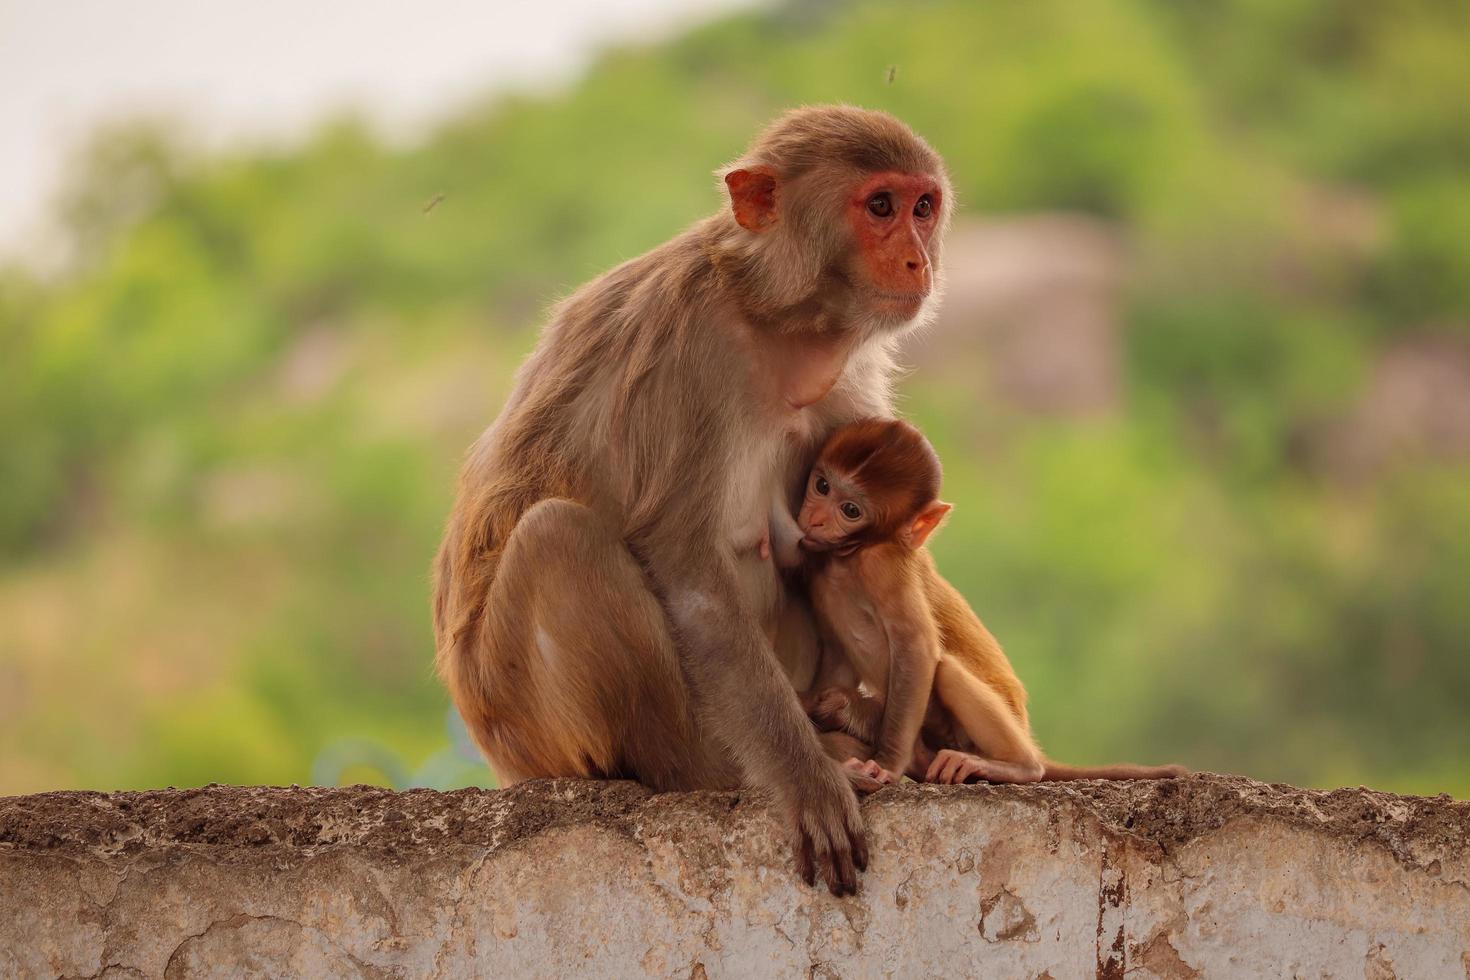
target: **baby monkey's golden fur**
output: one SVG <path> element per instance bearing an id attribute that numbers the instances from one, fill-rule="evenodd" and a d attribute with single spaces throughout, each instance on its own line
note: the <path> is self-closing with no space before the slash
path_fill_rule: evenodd
<path id="1" fill-rule="evenodd" d="M 1000 782 L 1093 778 L 1171 778 L 1185 772 L 1181 767 L 1124 764 L 1091 768 L 1060 765 L 1045 758 L 1030 732 L 1026 693 L 1000 646 L 956 589 L 943 579 L 923 543 L 950 507 L 938 501 L 939 460 L 915 427 L 898 420 L 874 419 L 857 421 L 833 433 L 814 465 L 799 520 L 806 548 L 819 550 L 809 561 L 811 596 L 823 639 L 823 668 L 805 703 L 820 729 L 844 732 L 871 747 L 870 773 L 887 783 L 904 775 L 941 783 L 978 779 Z M 855 687 L 858 680 L 873 693 L 866 697 Z"/>

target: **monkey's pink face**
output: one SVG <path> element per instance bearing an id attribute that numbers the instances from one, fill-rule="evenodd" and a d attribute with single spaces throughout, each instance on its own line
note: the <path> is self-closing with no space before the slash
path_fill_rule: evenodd
<path id="1" fill-rule="evenodd" d="M 810 475 L 804 501 L 796 521 L 803 534 L 800 545 L 808 551 L 828 551 L 837 549 L 850 537 L 871 523 L 866 500 L 859 490 L 840 474 L 829 471 L 819 462 Z"/>
<path id="2" fill-rule="evenodd" d="M 857 187 L 848 204 L 848 219 L 858 247 L 855 275 L 876 309 L 908 318 L 915 316 L 934 286 L 931 253 L 943 202 L 939 183 L 930 175 L 886 172 L 873 175 Z"/>

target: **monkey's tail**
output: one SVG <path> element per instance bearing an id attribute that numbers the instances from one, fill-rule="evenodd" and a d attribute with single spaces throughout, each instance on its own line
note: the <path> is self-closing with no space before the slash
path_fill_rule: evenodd
<path id="1" fill-rule="evenodd" d="M 1073 766 L 1045 760 L 1042 781 L 1060 781 L 1090 779 L 1124 780 L 1143 779 L 1172 779 L 1187 775 L 1188 769 L 1177 765 L 1148 766 L 1125 763 L 1103 766 Z"/>

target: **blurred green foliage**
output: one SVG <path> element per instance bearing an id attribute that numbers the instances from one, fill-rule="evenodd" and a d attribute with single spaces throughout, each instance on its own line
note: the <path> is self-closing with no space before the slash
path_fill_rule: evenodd
<path id="1" fill-rule="evenodd" d="M 486 779 L 483 767 L 445 761 L 445 696 L 432 674 L 427 575 L 462 450 L 494 415 L 545 304 L 606 267 L 655 244 L 718 203 L 710 172 L 783 107 L 839 100 L 891 110 L 944 152 L 969 218 L 1048 209 L 1088 212 L 1120 228 L 1132 262 L 1121 350 L 1126 392 L 1117 412 L 1079 420 L 1016 412 L 973 387 L 910 378 L 906 404 L 946 458 L 946 496 L 960 505 L 934 546 L 941 565 L 1004 641 L 1032 691 L 1035 726 L 1052 755 L 1084 763 L 1128 756 L 1321 785 L 1363 781 L 1401 791 L 1470 793 L 1470 468 L 1461 454 L 1418 448 L 1364 469 L 1323 465 L 1320 433 L 1348 419 L 1394 345 L 1464 340 L 1470 320 L 1470 6 L 1445 0 L 1157 0 L 1005 3 L 801 3 L 725 18 L 663 45 L 612 50 L 566 92 L 496 97 L 459 115 L 413 149 L 389 149 L 353 119 L 336 120 L 299 149 L 202 155 L 170 128 L 137 124 L 98 134 L 60 210 L 76 255 L 60 277 L 0 272 L 0 790 L 306 780 L 324 757 L 352 778 L 350 746 L 368 738 L 398 761 L 361 760 L 382 780 L 418 770 L 441 785 Z"/>

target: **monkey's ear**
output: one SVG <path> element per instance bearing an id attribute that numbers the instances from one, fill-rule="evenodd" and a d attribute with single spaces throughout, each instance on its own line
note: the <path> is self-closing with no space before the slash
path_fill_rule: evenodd
<path id="1" fill-rule="evenodd" d="M 738 223 L 744 228 L 753 232 L 762 232 L 774 225 L 777 219 L 776 193 L 777 189 L 777 180 L 774 172 L 765 166 L 746 169 L 735 169 L 725 175 L 724 180 L 730 194 L 733 213 Z"/>
<path id="2" fill-rule="evenodd" d="M 900 538 L 907 547 L 916 550 L 921 547 L 951 509 L 953 505 L 940 501 L 935 501 L 921 510 L 908 525 L 900 530 Z"/>

